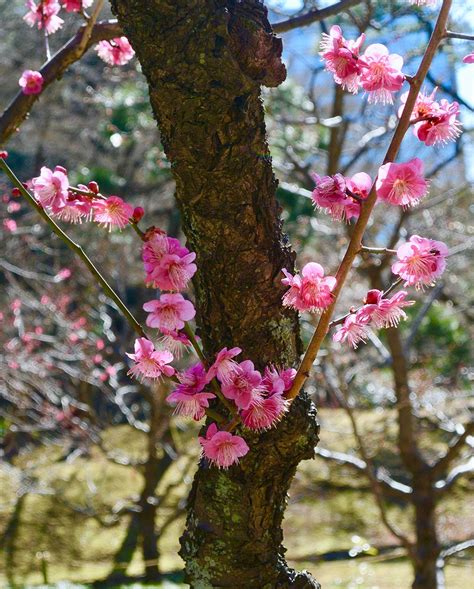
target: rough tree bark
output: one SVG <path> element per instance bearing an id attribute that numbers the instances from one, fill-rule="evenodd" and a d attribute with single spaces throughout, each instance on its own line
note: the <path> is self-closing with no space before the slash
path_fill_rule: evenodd
<path id="1" fill-rule="evenodd" d="M 283 81 L 286 74 L 281 58 L 281 42 L 273 35 L 262 3 L 256 0 L 111 0 L 112 7 L 135 49 L 149 84 L 151 103 L 160 129 L 162 141 L 176 181 L 176 196 L 190 247 L 197 252 L 198 272 L 194 281 L 200 331 L 206 354 L 212 354 L 224 346 L 240 346 L 259 368 L 269 363 L 286 366 L 295 364 L 299 350 L 297 315 L 281 307 L 281 268 L 293 268 L 294 257 L 284 238 L 275 197 L 276 186 L 265 136 L 264 114 L 259 86 L 275 87 Z M 313 456 L 318 430 L 315 411 L 304 394 L 293 403 L 289 416 L 274 431 L 249 439 L 252 450 L 239 466 L 223 472 L 200 463 L 189 500 L 186 530 L 181 542 L 188 583 L 195 588 L 226 587 L 252 589 L 319 587 L 309 573 L 296 573 L 287 567 L 283 555 L 281 527 L 288 489 L 299 461 Z"/>

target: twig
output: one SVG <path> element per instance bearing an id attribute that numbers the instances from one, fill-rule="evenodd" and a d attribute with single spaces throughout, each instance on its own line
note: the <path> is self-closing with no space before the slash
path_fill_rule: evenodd
<path id="1" fill-rule="evenodd" d="M 336 285 L 333 292 L 333 299 L 331 304 L 321 316 L 316 329 L 299 368 L 292 387 L 287 396 L 290 399 L 296 398 L 309 374 L 327 332 L 339 296 L 353 264 L 355 258 L 360 250 L 363 236 L 373 209 L 376 203 L 377 195 L 374 183 L 367 199 L 362 206 L 359 218 L 355 225 L 347 250 L 336 274 Z M 421 63 L 411 85 L 403 111 L 391 142 L 386 153 L 383 163 L 391 162 L 395 160 L 406 132 L 409 127 L 411 115 L 422 84 L 438 47 L 444 36 L 446 24 L 451 6 L 453 0 L 444 0 L 432 35 Z"/>
<path id="2" fill-rule="evenodd" d="M 445 38 L 451 38 L 465 40 L 474 41 L 474 34 L 468 34 L 449 31 L 446 31 L 445 35 Z"/>
<path id="3" fill-rule="evenodd" d="M 298 28 L 307 26 L 327 18 L 338 14 L 341 12 L 346 11 L 351 7 L 362 2 L 359 0 L 343 0 L 323 9 L 316 9 L 302 15 L 291 18 L 281 22 L 272 24 L 273 31 L 276 33 L 283 33 Z"/>
<path id="4" fill-rule="evenodd" d="M 97 282 L 112 301 L 113 300 L 124 316 L 134 331 L 141 337 L 146 337 L 144 330 L 118 295 L 108 283 L 84 251 L 81 246 L 72 240 L 55 222 L 36 201 L 16 176 L 4 159 L 0 158 L 0 166 L 8 177 L 14 186 L 18 188 L 31 207 L 34 208 L 49 226 L 54 233 L 83 261 Z"/>
<path id="5" fill-rule="evenodd" d="M 360 251 L 360 252 L 374 254 L 380 255 L 384 255 L 389 254 L 387 255 L 396 254 L 398 250 L 386 248 L 380 248 L 361 246 Z"/>

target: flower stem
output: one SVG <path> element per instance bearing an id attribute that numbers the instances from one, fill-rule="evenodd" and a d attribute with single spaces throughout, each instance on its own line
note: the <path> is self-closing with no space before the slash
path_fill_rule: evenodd
<path id="1" fill-rule="evenodd" d="M 360 249 L 361 254 L 362 253 L 367 253 L 380 255 L 391 254 L 396 254 L 397 250 L 393 249 L 383 248 L 377 248 L 367 247 L 362 245 Z"/>

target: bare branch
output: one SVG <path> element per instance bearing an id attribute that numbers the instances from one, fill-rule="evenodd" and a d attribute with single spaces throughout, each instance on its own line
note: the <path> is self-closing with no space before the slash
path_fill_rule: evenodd
<path id="1" fill-rule="evenodd" d="M 302 15 L 291 18 L 281 22 L 272 24 L 273 31 L 276 33 L 283 33 L 298 28 L 304 27 L 320 21 L 324 19 L 338 14 L 347 10 L 357 4 L 361 3 L 361 0 L 341 0 L 341 1 L 322 9 L 316 9 Z"/>
<path id="2" fill-rule="evenodd" d="M 357 422 L 351 405 L 348 398 L 347 390 L 343 390 L 335 384 L 325 368 L 323 371 L 327 383 L 332 392 L 346 412 L 350 420 L 354 436 L 359 446 L 360 453 L 366 466 L 365 471 L 371 487 L 374 498 L 379 509 L 381 520 L 392 535 L 396 537 L 406 549 L 409 555 L 413 555 L 413 544 L 405 534 L 395 525 L 390 522 L 388 518 L 384 502 L 384 497 L 382 491 L 382 485 L 375 472 L 373 462 L 369 456 L 365 445 L 365 441 L 359 430 Z"/>
<path id="3" fill-rule="evenodd" d="M 445 36 L 446 38 L 450 38 L 457 39 L 474 41 L 474 35 L 472 34 L 460 33 L 458 32 L 446 31 Z"/>
<path id="4" fill-rule="evenodd" d="M 440 475 L 446 471 L 450 465 L 459 455 L 464 447 L 465 447 L 467 438 L 474 435 L 474 420 L 465 426 L 462 434 L 452 441 L 447 451 L 443 457 L 439 459 L 433 467 L 433 473 L 435 476 Z"/>
<path id="5" fill-rule="evenodd" d="M 474 473 L 474 457 L 472 457 L 464 464 L 462 464 L 452 469 L 445 479 L 437 481 L 434 486 L 438 493 L 444 493 L 450 489 L 460 477 L 466 474 Z"/>
<path id="6" fill-rule="evenodd" d="M 368 466 L 366 462 L 357 457 L 350 454 L 334 451 L 318 446 L 315 450 L 316 454 L 325 459 L 332 460 L 339 463 L 353 468 L 367 475 Z M 411 495 L 412 491 L 411 487 L 395 480 L 391 477 L 385 469 L 376 469 L 376 477 L 378 482 L 383 488 L 387 495 L 400 499 L 407 499 L 407 496 Z"/>

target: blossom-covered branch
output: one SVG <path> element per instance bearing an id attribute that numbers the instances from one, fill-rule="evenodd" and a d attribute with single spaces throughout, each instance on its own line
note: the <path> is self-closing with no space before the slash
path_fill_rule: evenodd
<path id="1" fill-rule="evenodd" d="M 377 191 L 374 183 L 367 198 L 361 207 L 360 215 L 354 227 L 350 241 L 342 261 L 336 274 L 336 285 L 332 293 L 332 302 L 322 314 L 315 332 L 307 349 L 294 381 L 292 388 L 288 395 L 291 400 L 298 394 L 309 375 L 315 359 L 324 340 L 339 296 L 353 264 L 355 258 L 360 250 L 363 236 L 373 209 L 377 200 Z M 384 165 L 394 161 L 399 151 L 403 139 L 411 123 L 412 114 L 416 104 L 421 87 L 439 45 L 443 41 L 452 0 L 444 0 L 432 35 L 421 63 L 416 74 L 411 81 L 410 90 L 406 98 L 405 105 L 393 137 L 383 161 Z"/>
<path id="2" fill-rule="evenodd" d="M 135 318 L 122 300 L 109 284 L 84 251 L 81 246 L 72 240 L 55 222 L 22 184 L 3 158 L 0 158 L 0 167 L 8 177 L 17 190 L 19 190 L 30 206 L 35 209 L 56 235 L 84 262 L 96 281 L 103 289 L 109 298 L 113 300 L 132 328 L 140 337 L 145 337 L 145 333 L 141 325 Z"/>
<path id="3" fill-rule="evenodd" d="M 116 21 L 111 20 L 94 23 L 94 17 L 91 17 L 87 23 L 81 26 L 78 32 L 40 68 L 39 72 L 43 80 L 42 88 L 43 90 L 56 80 L 60 79 L 71 65 L 80 59 L 89 48 L 100 41 L 113 39 L 120 35 L 120 28 Z M 20 91 L 15 97 L 0 117 L 0 145 L 4 145 L 25 119 L 39 97 L 39 93 L 31 94 L 26 94 Z"/>

